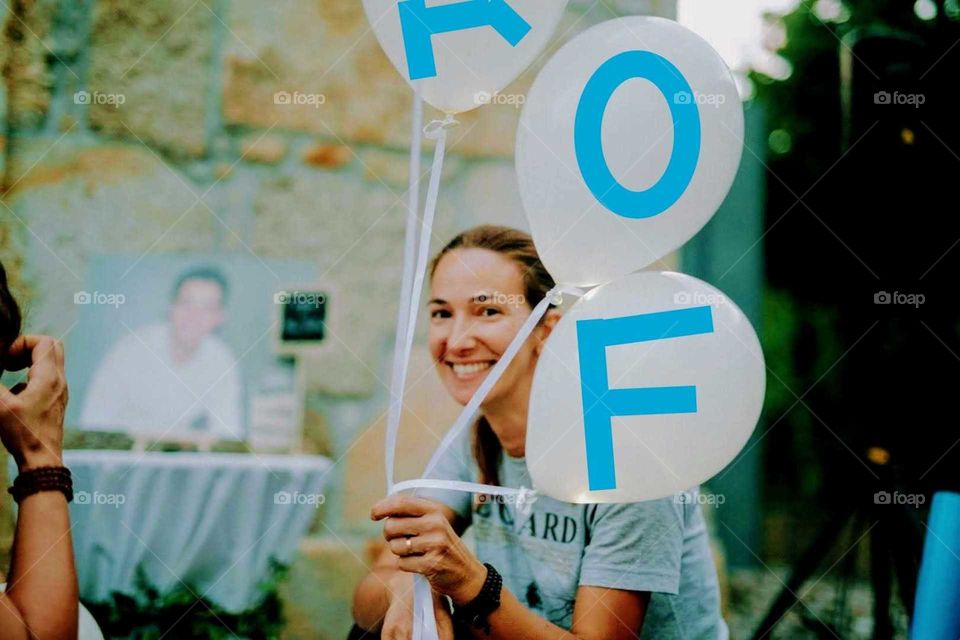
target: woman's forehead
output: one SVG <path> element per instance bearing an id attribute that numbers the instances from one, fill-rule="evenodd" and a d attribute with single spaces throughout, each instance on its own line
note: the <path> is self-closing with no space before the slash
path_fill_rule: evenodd
<path id="1" fill-rule="evenodd" d="M 451 302 L 463 299 L 468 300 L 477 294 L 485 292 L 522 293 L 524 286 L 521 268 L 517 262 L 499 253 L 485 249 L 470 248 L 450 251 L 442 257 L 433 276 L 431 290 L 434 298 L 441 298 Z"/>

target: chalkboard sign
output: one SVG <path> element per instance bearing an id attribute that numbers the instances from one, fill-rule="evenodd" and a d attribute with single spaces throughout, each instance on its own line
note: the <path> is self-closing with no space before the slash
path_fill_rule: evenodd
<path id="1" fill-rule="evenodd" d="M 325 328 L 327 317 L 327 293 L 319 291 L 290 290 L 275 293 L 275 303 L 282 305 L 280 343 L 299 345 L 309 343 L 321 343 L 325 337 Z"/>

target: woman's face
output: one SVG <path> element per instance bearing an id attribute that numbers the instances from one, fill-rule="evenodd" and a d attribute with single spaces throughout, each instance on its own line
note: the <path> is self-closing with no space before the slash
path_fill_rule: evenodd
<path id="1" fill-rule="evenodd" d="M 428 309 L 430 314 L 429 347 L 440 377 L 446 389 L 459 404 L 465 405 L 506 350 L 532 309 L 526 300 L 521 266 L 510 258 L 488 249 L 454 249 L 442 257 L 433 275 Z M 529 390 L 540 347 L 554 322 L 542 323 L 531 335 L 486 399 L 484 404 L 494 403 L 515 393 Z"/>

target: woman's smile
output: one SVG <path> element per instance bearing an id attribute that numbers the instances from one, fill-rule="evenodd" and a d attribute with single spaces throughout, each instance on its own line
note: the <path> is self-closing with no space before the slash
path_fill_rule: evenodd
<path id="1" fill-rule="evenodd" d="M 463 381 L 471 381 L 481 377 L 497 362 L 494 360 L 483 360 L 485 361 L 459 362 L 446 361 L 447 366 L 449 367 L 457 379 Z"/>

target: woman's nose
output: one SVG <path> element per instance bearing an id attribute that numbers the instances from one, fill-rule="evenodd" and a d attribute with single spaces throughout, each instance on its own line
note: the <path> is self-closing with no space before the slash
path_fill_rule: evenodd
<path id="1" fill-rule="evenodd" d="M 455 320 L 451 333 L 449 337 L 448 346 L 449 350 L 461 350 L 473 348 L 476 344 L 475 334 L 473 330 L 474 324 L 471 318 L 462 317 Z"/>

